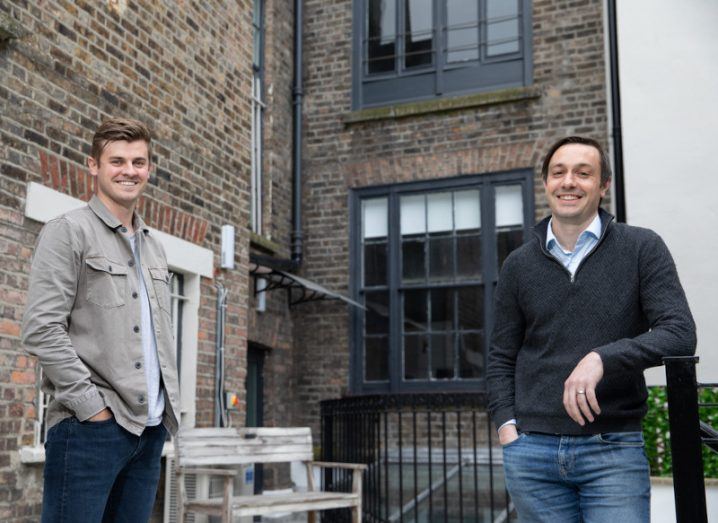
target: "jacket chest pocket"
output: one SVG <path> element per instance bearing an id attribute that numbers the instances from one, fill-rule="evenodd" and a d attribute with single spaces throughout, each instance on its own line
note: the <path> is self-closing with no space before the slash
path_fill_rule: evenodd
<path id="1" fill-rule="evenodd" d="M 125 303 L 125 298 L 127 283 L 127 267 L 112 261 L 104 257 L 95 257 L 85 259 L 86 269 L 86 297 L 87 301 L 104 308 L 111 308 L 123 306 Z"/>
<path id="2" fill-rule="evenodd" d="M 171 315 L 170 281 L 170 275 L 167 269 L 159 267 L 161 268 L 148 268 L 152 280 L 152 284 L 156 295 L 159 307 L 166 313 Z"/>

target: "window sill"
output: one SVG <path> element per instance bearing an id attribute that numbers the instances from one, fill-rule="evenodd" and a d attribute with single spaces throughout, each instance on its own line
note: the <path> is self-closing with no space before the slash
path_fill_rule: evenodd
<path id="1" fill-rule="evenodd" d="M 281 250 L 281 246 L 267 237 L 258 234 L 250 231 L 250 246 L 258 249 L 270 254 L 275 254 Z"/>
<path id="2" fill-rule="evenodd" d="M 20 459 L 21 463 L 30 465 L 31 464 L 37 464 L 45 462 L 45 450 L 43 446 L 25 446 L 20 448 Z"/>
<path id="3" fill-rule="evenodd" d="M 372 121 L 403 118 L 418 115 L 451 111 L 468 108 L 485 106 L 536 99 L 540 97 L 540 89 L 533 87 L 519 87 L 455 97 L 450 97 L 385 106 L 358 110 L 347 113 L 343 116 L 344 125 Z"/>

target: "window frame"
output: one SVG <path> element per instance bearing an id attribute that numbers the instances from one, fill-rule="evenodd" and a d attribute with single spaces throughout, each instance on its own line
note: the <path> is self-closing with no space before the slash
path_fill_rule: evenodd
<path id="1" fill-rule="evenodd" d="M 483 295 L 485 315 L 484 335 L 485 345 L 485 362 L 492 328 L 494 293 L 499 271 L 496 240 L 494 187 L 505 185 L 521 185 L 523 202 L 523 221 L 524 243 L 528 240 L 534 221 L 534 174 L 531 168 L 506 171 L 352 189 L 349 196 L 350 227 L 349 286 L 351 298 L 363 304 L 362 259 L 362 201 L 369 198 L 388 197 L 387 264 L 387 287 L 389 295 L 389 381 L 364 382 L 364 350 L 363 343 L 364 311 L 354 307 L 350 313 L 350 368 L 349 385 L 352 393 L 360 394 L 439 391 L 485 390 L 485 377 L 468 379 L 464 378 L 406 381 L 402 375 L 402 359 L 403 355 L 401 317 L 401 247 L 399 198 L 404 195 L 473 189 L 479 189 L 481 196 L 481 255 Z M 447 285 L 427 283 L 423 288 L 442 287 Z M 463 285 L 459 282 L 454 287 L 459 288 Z M 488 235 L 483 231 L 494 231 Z"/>
<path id="2" fill-rule="evenodd" d="M 265 4 L 264 0 L 254 0 L 252 28 L 254 33 L 253 46 L 251 105 L 251 182 L 250 223 L 251 231 L 259 235 L 263 235 L 264 225 L 264 184 L 263 167 L 264 155 L 263 150 L 264 128 L 264 115 L 266 108 L 266 103 L 264 98 L 265 52 L 265 27 L 264 18 Z"/>
<path id="3" fill-rule="evenodd" d="M 485 31 L 481 31 L 479 37 L 479 59 L 449 64 L 445 58 L 447 46 L 445 42 L 447 32 L 446 28 L 447 12 L 445 0 L 432 0 L 433 40 L 432 48 L 433 62 L 431 66 L 418 68 L 414 71 L 403 71 L 400 61 L 403 56 L 404 0 L 392 0 L 396 3 L 395 68 L 393 72 L 369 75 L 365 70 L 367 56 L 365 50 L 368 26 L 368 0 L 353 0 L 352 43 L 352 106 L 353 110 L 477 93 L 498 90 L 504 88 L 530 86 L 533 80 L 532 53 L 532 0 L 517 0 L 519 7 L 519 48 L 517 52 L 490 56 L 486 54 Z M 486 0 L 478 0 L 478 27 L 486 27 Z M 514 78 L 518 73 L 513 69 L 520 69 L 521 79 Z M 426 86 L 421 86 L 422 77 Z"/>

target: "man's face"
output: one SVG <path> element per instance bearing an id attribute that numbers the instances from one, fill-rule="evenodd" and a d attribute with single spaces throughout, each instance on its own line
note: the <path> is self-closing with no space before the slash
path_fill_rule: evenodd
<path id="1" fill-rule="evenodd" d="M 610 179 L 602 186 L 601 179 L 600 158 L 598 150 L 591 146 L 580 144 L 566 144 L 557 149 L 550 160 L 548 172 L 544 185 L 548 202 L 555 220 L 568 224 L 582 225 L 590 223 L 597 211 L 601 198 L 605 196 L 610 184 Z"/>
<path id="2" fill-rule="evenodd" d="M 107 144 L 102 153 L 99 162 L 90 156 L 88 163 L 90 174 L 97 177 L 97 195 L 110 208 L 118 206 L 133 210 L 149 178 L 150 172 L 150 164 L 148 152 L 148 145 L 144 140 L 130 141 L 114 141 Z"/>

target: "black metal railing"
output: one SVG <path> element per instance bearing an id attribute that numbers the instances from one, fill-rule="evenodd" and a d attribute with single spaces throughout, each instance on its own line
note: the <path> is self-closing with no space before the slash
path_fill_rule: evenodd
<path id="1" fill-rule="evenodd" d="M 363 477 L 363 521 L 388 523 L 399 522 L 491 522 L 514 521 L 516 516 L 504 485 L 501 449 L 486 410 L 486 396 L 480 393 L 438 393 L 360 396 L 321 402 L 322 461 L 365 463 L 369 466 Z M 322 479 L 326 489 L 345 490 L 349 485 L 349 476 L 339 471 L 327 471 Z M 323 512 L 322 521 L 349 521 L 348 511 Z"/>
<path id="2" fill-rule="evenodd" d="M 676 519 L 678 523 L 707 523 L 706 501 L 703 462 L 703 445 L 718 453 L 718 431 L 701 420 L 701 409 L 718 407 L 718 402 L 699 402 L 699 389 L 718 388 L 718 383 L 698 383 L 696 376 L 696 365 L 698 357 L 690 357 L 670 357 L 664 358 L 667 380 L 667 392 L 674 489 L 676 509 Z"/>

